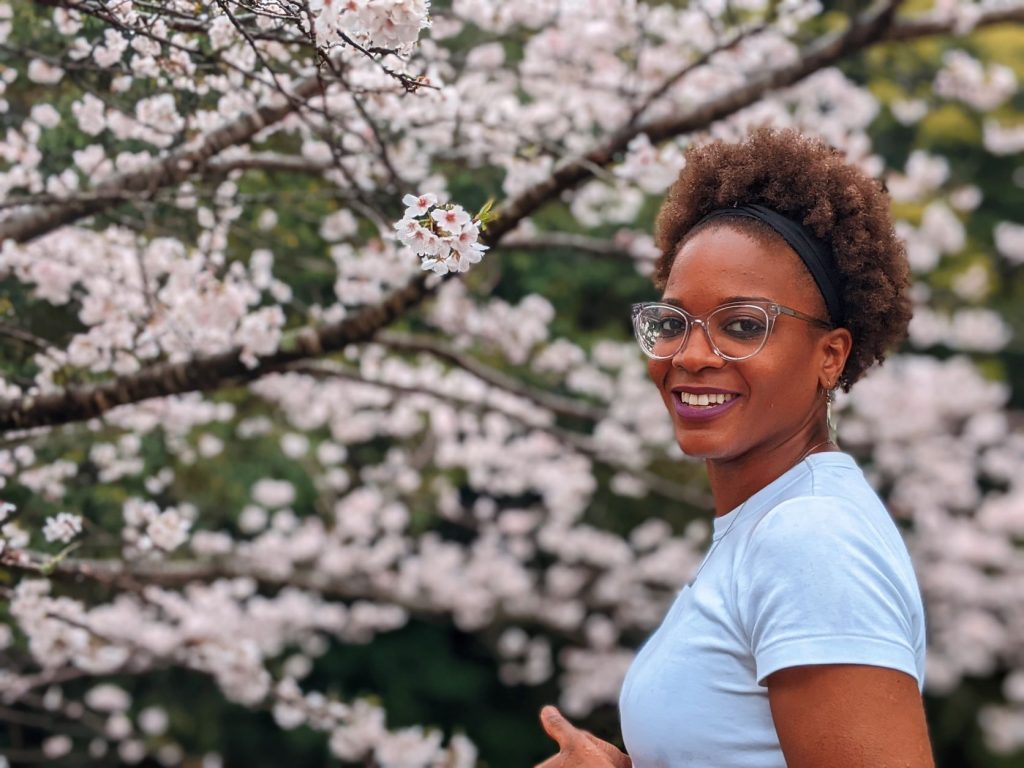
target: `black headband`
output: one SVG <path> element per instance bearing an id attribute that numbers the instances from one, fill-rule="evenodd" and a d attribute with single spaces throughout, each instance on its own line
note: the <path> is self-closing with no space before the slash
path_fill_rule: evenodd
<path id="1" fill-rule="evenodd" d="M 846 324 L 840 290 L 842 276 L 838 270 L 830 247 L 802 224 L 765 206 L 758 204 L 742 204 L 737 206 L 714 209 L 698 221 L 695 227 L 715 218 L 732 216 L 753 219 L 764 222 L 782 237 L 797 254 L 810 272 L 825 301 L 830 318 L 835 325 L 840 326 Z"/>

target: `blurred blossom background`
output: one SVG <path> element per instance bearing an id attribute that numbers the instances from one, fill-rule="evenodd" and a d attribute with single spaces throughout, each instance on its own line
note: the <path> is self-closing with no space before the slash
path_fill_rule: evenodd
<path id="1" fill-rule="evenodd" d="M 163 0 L 3 0 L 0 15 L 0 765 L 516 767 L 537 763 L 554 750 L 535 721 L 540 705 L 556 701 L 577 724 L 618 742 L 616 694 L 631 657 L 703 556 L 712 514 L 702 466 L 683 457 L 629 330 L 629 303 L 654 298 L 652 220 L 690 145 L 768 123 L 822 136 L 886 184 L 913 273 L 915 314 L 904 346 L 839 401 L 839 442 L 860 461 L 900 525 L 915 561 L 929 618 L 926 706 L 939 767 L 1024 768 L 1024 3 L 1007 0 L 821 0 Z"/>

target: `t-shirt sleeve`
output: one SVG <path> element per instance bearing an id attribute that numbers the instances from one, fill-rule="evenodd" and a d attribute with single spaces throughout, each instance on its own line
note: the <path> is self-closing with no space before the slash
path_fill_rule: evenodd
<path id="1" fill-rule="evenodd" d="M 759 685 L 776 670 L 794 666 L 822 664 L 862 664 L 897 669 L 918 678 L 914 644 L 913 593 L 917 586 L 907 584 L 906 562 L 850 501 L 833 497 L 812 497 L 787 500 L 766 514 L 753 531 L 737 577 L 739 618 L 750 640 Z"/>

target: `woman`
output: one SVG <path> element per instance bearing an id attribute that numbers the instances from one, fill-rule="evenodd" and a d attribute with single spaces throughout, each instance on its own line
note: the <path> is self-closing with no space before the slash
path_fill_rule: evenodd
<path id="1" fill-rule="evenodd" d="M 685 454 L 705 459 L 716 512 L 713 541 L 695 576 L 678 595 L 663 623 L 638 654 L 622 686 L 620 712 L 626 753 L 570 725 L 552 706 L 544 709 L 541 720 L 561 750 L 542 767 L 770 768 L 925 768 L 933 765 L 920 693 L 924 666 L 924 619 L 920 595 L 906 549 L 892 520 L 850 456 L 839 451 L 829 427 L 829 406 L 837 386 L 847 390 L 904 335 L 910 315 L 905 251 L 893 232 L 887 197 L 879 185 L 824 144 L 790 131 L 757 130 L 742 143 L 714 142 L 693 148 L 659 215 L 657 229 L 662 256 L 655 274 L 662 300 L 633 307 L 634 328 Z"/>

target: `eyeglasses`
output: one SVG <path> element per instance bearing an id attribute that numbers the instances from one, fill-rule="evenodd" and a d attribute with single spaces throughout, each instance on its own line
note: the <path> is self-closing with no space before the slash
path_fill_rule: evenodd
<path id="1" fill-rule="evenodd" d="M 657 302 L 646 302 L 632 305 L 632 321 L 636 338 L 643 352 L 652 359 L 668 359 L 674 357 L 685 345 L 692 325 L 698 325 L 702 327 L 712 348 L 717 355 L 728 361 L 739 361 L 753 356 L 763 348 L 779 315 L 783 314 L 803 320 L 827 329 L 833 328 L 832 324 L 770 301 L 726 303 L 700 316 L 695 316 L 676 306 Z"/>

